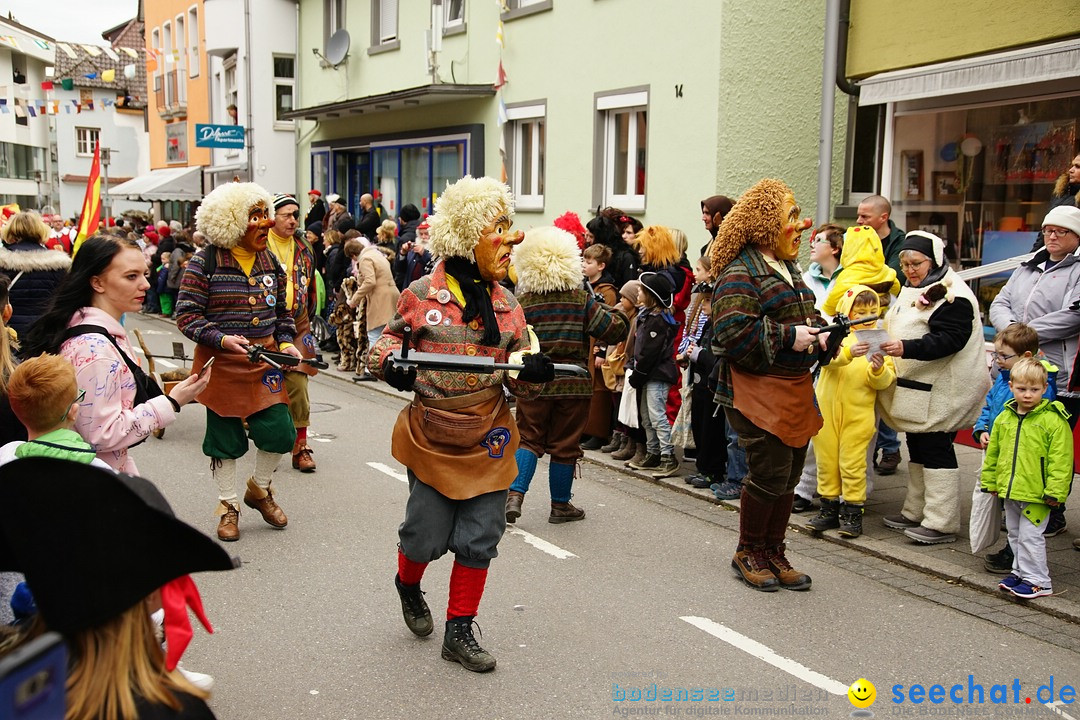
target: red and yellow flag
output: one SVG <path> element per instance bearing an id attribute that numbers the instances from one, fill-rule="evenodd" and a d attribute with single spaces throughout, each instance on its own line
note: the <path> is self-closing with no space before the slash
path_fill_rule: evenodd
<path id="1" fill-rule="evenodd" d="M 84 240 L 96 233 L 100 223 L 101 197 L 100 154 L 99 143 L 95 143 L 94 154 L 78 227 L 78 232 L 72 248 L 72 257 L 74 257 Z"/>

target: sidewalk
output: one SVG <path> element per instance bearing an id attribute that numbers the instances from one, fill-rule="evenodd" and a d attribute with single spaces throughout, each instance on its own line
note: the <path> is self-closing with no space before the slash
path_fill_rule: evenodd
<path id="1" fill-rule="evenodd" d="M 957 542 L 930 546 L 917 544 L 898 531 L 886 528 L 880 520 L 883 516 L 900 512 L 907 485 L 906 447 L 901 450 L 904 460 L 894 476 L 875 476 L 873 494 L 867 499 L 863 536 L 857 539 L 844 539 L 831 530 L 817 537 L 817 542 L 837 544 L 954 583 L 978 590 L 1000 598 L 1009 597 L 996 586 L 1002 574 L 988 573 L 983 569 L 983 558 L 987 553 L 999 550 L 1005 543 L 1004 530 L 998 543 L 976 556 L 971 553 L 966 531 L 972 491 L 981 463 L 981 451 L 957 444 L 956 450 L 963 477 L 961 494 L 964 525 Z M 1068 528 L 1065 533 L 1047 540 L 1047 556 L 1056 595 L 1031 601 L 1015 600 L 1017 605 L 1080 624 L 1080 553 L 1072 547 L 1072 541 L 1080 531 L 1080 499 L 1074 499 L 1066 513 Z M 718 501 L 710 490 L 698 490 L 685 483 L 685 478 L 695 472 L 692 461 L 683 461 L 681 476 L 657 481 L 647 474 L 626 468 L 623 463 L 597 451 L 586 451 L 584 461 L 656 484 L 707 502 L 738 509 L 739 501 Z M 816 513 L 815 509 L 792 517 L 790 528 L 808 539 L 815 537 L 802 527 Z M 382 382 L 358 382 L 357 385 L 407 400 L 412 394 L 400 393 Z M 353 373 L 340 372 L 332 367 L 320 374 L 352 383 Z"/>

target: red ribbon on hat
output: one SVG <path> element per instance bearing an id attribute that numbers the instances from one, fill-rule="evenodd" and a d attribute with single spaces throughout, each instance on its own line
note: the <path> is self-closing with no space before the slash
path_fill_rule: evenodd
<path id="1" fill-rule="evenodd" d="M 164 620 L 163 625 L 167 648 L 165 665 L 167 672 L 175 669 L 183 653 L 193 637 L 193 632 L 187 611 L 189 606 L 207 632 L 213 634 L 213 629 L 205 614 L 201 598 L 196 585 L 188 574 L 167 582 L 161 589 L 162 606 L 164 611 Z"/>

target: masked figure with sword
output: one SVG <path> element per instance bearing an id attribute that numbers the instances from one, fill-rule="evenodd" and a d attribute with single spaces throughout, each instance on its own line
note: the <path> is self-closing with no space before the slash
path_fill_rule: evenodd
<path id="1" fill-rule="evenodd" d="M 218 187 L 206 196 L 196 214 L 196 227 L 210 243 L 192 257 L 182 278 L 175 311 L 178 329 L 197 344 L 192 371 L 197 373 L 211 361 L 216 362 L 207 391 L 199 398 L 207 408 L 207 423 L 202 452 L 211 458 L 211 469 L 219 489 L 217 537 L 223 541 L 238 540 L 239 499 L 235 488 L 237 459 L 247 454 L 249 433 L 256 446 L 255 470 L 247 481 L 243 501 L 275 529 L 285 528 L 288 521 L 270 489 L 272 475 L 282 455 L 291 451 L 296 437 L 281 368 L 249 361 L 247 353 L 255 345 L 300 361 L 302 355 L 294 345 L 295 323 L 283 297 L 287 282 L 284 270 L 267 248 L 267 235 L 275 220 L 269 214 L 273 204 L 268 192 L 255 183 L 229 183 Z"/>
<path id="2" fill-rule="evenodd" d="M 507 275 L 512 247 L 522 241 L 523 233 L 510 231 L 513 202 L 508 186 L 494 179 L 465 177 L 446 188 L 436 201 L 430 223 L 430 250 L 442 259 L 432 273 L 412 283 L 400 296 L 397 312 L 367 356 L 370 371 L 399 390 L 415 392 L 412 402 L 403 409 L 393 430 L 392 453 L 407 468 L 410 491 L 403 523 L 399 528 L 398 574 L 395 580 L 406 624 L 416 636 L 432 634 L 433 620 L 419 586 L 428 563 L 451 551 L 454 555 L 441 656 L 477 673 L 495 669 L 496 659 L 478 645 L 472 630 L 491 562 L 504 531 L 507 490 L 517 473 L 518 430 L 503 393 L 504 386 L 519 398 L 535 398 L 557 370 L 526 325 L 525 315 L 515 298 L 498 283 Z"/>

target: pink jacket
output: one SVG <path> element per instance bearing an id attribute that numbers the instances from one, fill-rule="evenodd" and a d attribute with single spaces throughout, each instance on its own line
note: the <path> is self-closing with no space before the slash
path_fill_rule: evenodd
<path id="1" fill-rule="evenodd" d="M 128 448 L 147 437 L 152 431 L 171 424 L 177 415 L 164 394 L 134 408 L 135 381 L 128 367 L 107 338 L 95 333 L 80 335 L 69 339 L 61 345 L 60 352 L 75 368 L 78 387 L 86 391 L 74 428 L 97 452 L 97 457 L 116 470 L 130 474 L 139 474 L 134 462 L 128 455 Z M 68 325 L 90 324 L 103 327 L 112 335 L 133 361 L 138 362 L 123 328 L 116 319 L 97 308 L 85 307 L 75 313 Z"/>

